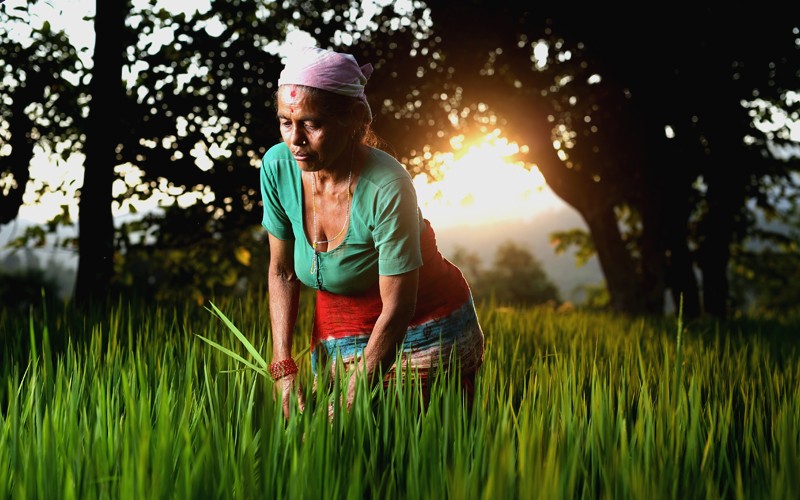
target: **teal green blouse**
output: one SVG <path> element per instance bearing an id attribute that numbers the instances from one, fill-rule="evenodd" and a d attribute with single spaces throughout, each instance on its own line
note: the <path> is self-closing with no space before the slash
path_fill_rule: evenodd
<path id="1" fill-rule="evenodd" d="M 379 275 L 396 275 L 421 267 L 420 234 L 424 226 L 411 177 L 404 167 L 390 155 L 378 149 L 371 148 L 354 189 L 349 227 L 341 244 L 329 252 L 317 252 L 317 261 L 312 273 L 314 250 L 305 235 L 303 224 L 303 195 L 301 171 L 285 143 L 279 143 L 268 150 L 261 161 L 260 182 L 264 210 L 262 225 L 269 233 L 282 240 L 294 240 L 294 269 L 301 282 L 308 286 L 338 294 L 353 295 L 364 291 L 376 283 Z"/>

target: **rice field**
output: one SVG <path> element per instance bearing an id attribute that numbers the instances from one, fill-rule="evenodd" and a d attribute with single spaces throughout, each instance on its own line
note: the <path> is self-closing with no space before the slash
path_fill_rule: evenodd
<path id="1" fill-rule="evenodd" d="M 483 302 L 478 309 L 487 342 L 485 363 L 477 379 L 473 406 L 466 405 L 454 379 L 443 378 L 435 384 L 430 405 L 423 409 L 413 383 L 393 384 L 371 396 L 362 389 L 350 413 L 341 410 L 329 421 L 326 402 L 340 389 L 312 396 L 307 348 L 311 317 L 309 301 L 303 303 L 295 344 L 309 405 L 286 422 L 269 379 L 256 370 L 258 363 L 222 318 L 227 318 L 267 361 L 271 357 L 266 295 L 256 292 L 249 297 L 214 301 L 222 315 L 192 303 L 181 306 L 119 304 L 101 313 L 78 315 L 66 308 L 0 311 L 2 350 L 0 372 L 0 497 L 13 499 L 176 498 L 489 498 L 762 498 L 767 499 L 800 498 L 800 369 L 797 326 L 750 322 L 681 324 L 677 319 L 633 320 L 595 312 L 558 313 L 548 308 L 517 309 Z M 202 339 L 208 339 L 253 364 L 248 366 Z"/>

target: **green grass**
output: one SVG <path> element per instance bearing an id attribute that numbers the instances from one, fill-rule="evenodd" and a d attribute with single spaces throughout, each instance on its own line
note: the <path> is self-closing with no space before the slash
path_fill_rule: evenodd
<path id="1" fill-rule="evenodd" d="M 68 310 L 0 311 L 2 350 L 0 372 L 0 498 L 487 498 L 800 498 L 800 369 L 797 327 L 756 323 L 682 325 L 670 320 L 633 320 L 591 312 L 556 313 L 548 309 L 518 309 L 481 303 L 478 310 L 487 340 L 486 359 L 477 380 L 474 405 L 467 409 L 453 380 L 440 380 L 427 410 L 420 409 L 420 396 L 410 384 L 393 385 L 373 398 L 358 397 L 352 411 L 327 419 L 328 393 L 311 398 L 308 352 L 299 355 L 309 401 L 307 410 L 286 422 L 261 364 L 248 350 L 242 337 L 268 362 L 270 346 L 266 296 L 215 301 L 214 308 L 189 304 L 178 307 L 119 304 L 100 314 L 77 315 Z M 294 349 L 299 353 L 308 347 L 312 310 L 304 302 Z M 231 356 L 240 355 L 251 367 Z"/>

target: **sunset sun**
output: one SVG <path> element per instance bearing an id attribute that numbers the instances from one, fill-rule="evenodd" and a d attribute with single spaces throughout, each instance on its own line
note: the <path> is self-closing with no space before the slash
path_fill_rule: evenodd
<path id="1" fill-rule="evenodd" d="M 520 151 L 520 146 L 493 133 L 486 136 L 472 146 L 461 146 L 459 138 L 452 141 L 456 152 L 436 155 L 434 162 L 439 166 L 435 176 L 424 173 L 419 174 L 414 178 L 419 204 L 424 216 L 438 227 L 475 226 L 510 220 L 528 219 L 537 214 L 557 207 L 562 203 L 548 187 L 538 168 L 510 159 Z"/>

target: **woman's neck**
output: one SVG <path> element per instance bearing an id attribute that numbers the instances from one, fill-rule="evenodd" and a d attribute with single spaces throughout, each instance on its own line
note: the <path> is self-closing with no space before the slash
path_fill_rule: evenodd
<path id="1" fill-rule="evenodd" d="M 348 147 L 336 161 L 328 167 L 313 173 L 316 177 L 317 184 L 322 187 L 333 186 L 337 186 L 342 183 L 347 182 L 349 178 L 356 175 L 359 170 L 365 156 L 365 149 L 361 146 L 355 146 L 355 149 Z"/>

